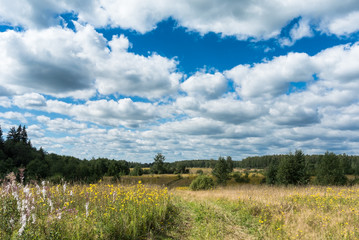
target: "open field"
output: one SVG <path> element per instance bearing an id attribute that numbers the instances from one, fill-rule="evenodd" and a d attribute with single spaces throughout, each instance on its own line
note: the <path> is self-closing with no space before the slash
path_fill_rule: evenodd
<path id="1" fill-rule="evenodd" d="M 237 187 L 229 187 L 206 191 L 173 190 L 174 195 L 179 198 L 182 206 L 186 206 L 188 224 L 190 226 L 187 237 L 189 239 L 359 239 L 359 187 L 319 187 L 315 186 L 299 187 L 280 187 L 248 185 L 242 185 Z"/>
<path id="2" fill-rule="evenodd" d="M 133 181 L 138 183 L 129 185 L 124 183 L 112 184 L 104 182 L 87 185 L 53 185 L 45 183 L 39 185 L 25 186 L 15 182 L 3 184 L 0 188 L 0 239 L 158 239 L 359 239 L 359 186 L 347 187 L 322 187 L 316 186 L 294 187 L 284 187 L 249 184 L 230 184 L 226 187 L 218 187 L 214 190 L 202 191 L 191 191 L 185 186 L 174 186 L 169 190 L 154 184 L 166 182 L 171 184 L 195 175 L 189 174 L 180 179 L 176 175 L 128 177 L 125 181 Z M 141 179 L 149 181 L 150 185 L 144 185 Z"/>

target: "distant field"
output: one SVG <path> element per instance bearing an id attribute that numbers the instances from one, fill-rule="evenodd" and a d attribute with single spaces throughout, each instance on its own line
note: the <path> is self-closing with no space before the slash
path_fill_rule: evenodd
<path id="1" fill-rule="evenodd" d="M 155 185 L 164 186 L 171 188 L 178 187 L 188 187 L 193 180 L 198 176 L 197 171 L 202 170 L 204 174 L 210 174 L 213 170 L 210 168 L 189 168 L 190 172 L 189 174 L 147 174 L 140 176 L 122 176 L 120 182 L 120 183 L 125 184 L 135 184 L 139 181 L 142 181 L 143 184 Z M 265 175 L 258 173 L 249 173 L 250 184 L 260 184 Z M 239 185 L 239 183 L 236 183 L 234 179 L 228 180 L 228 185 Z M 111 177 L 104 177 L 104 182 L 111 182 Z M 239 169 L 235 169 L 235 172 L 242 172 L 245 170 Z"/>

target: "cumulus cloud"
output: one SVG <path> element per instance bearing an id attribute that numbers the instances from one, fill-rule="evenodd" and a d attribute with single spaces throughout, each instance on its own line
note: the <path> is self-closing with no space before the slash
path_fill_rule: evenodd
<path id="1" fill-rule="evenodd" d="M 2 59 L 0 78 L 3 87 L 17 94 L 21 94 L 29 92 L 36 92 L 58 96 L 71 96 L 79 98 L 91 96 L 94 92 L 92 88 L 94 78 L 91 74 L 92 63 L 81 55 L 83 52 L 87 52 L 86 46 L 90 44 L 81 41 L 78 36 L 87 35 L 83 38 L 91 39 L 95 36 L 91 36 L 85 31 L 79 31 L 77 34 L 70 30 L 57 27 L 52 27 L 41 31 L 31 30 L 24 32 L 7 31 L 0 33 L 0 47 L 5 51 L 1 51 L 0 55 Z"/>
<path id="2" fill-rule="evenodd" d="M 220 73 L 211 74 L 198 72 L 194 75 L 188 78 L 185 82 L 181 84 L 181 88 L 190 96 L 203 98 L 210 99 L 214 99 L 219 97 L 224 94 L 227 90 L 227 79 Z"/>
<path id="3" fill-rule="evenodd" d="M 252 66 L 246 65 L 239 65 L 224 73 L 228 78 L 233 79 L 237 86 L 236 90 L 242 99 L 258 98 L 269 99 L 287 93 L 290 82 L 307 82 L 313 80 L 312 76 L 315 72 L 315 68 L 311 63 L 311 59 L 306 53 L 290 53 L 287 55 L 274 58 L 272 61 L 256 64 Z"/>
<path id="4" fill-rule="evenodd" d="M 77 32 L 64 28 L 54 27 L 43 30 L 30 30 L 23 32 L 8 31 L 0 33 L 0 48 L 5 50 L 0 53 L 2 60 L 0 67 L 0 82 L 5 89 L 16 94 L 23 94 L 30 91 L 60 97 L 69 97 L 87 99 L 95 94 L 96 90 L 101 94 L 108 94 L 117 93 L 125 95 L 146 97 L 150 98 L 157 97 L 176 92 L 181 74 L 176 72 L 177 62 L 154 54 L 148 57 L 141 56 L 127 51 L 129 44 L 128 39 L 123 36 L 115 37 L 108 43 L 102 35 L 96 32 L 94 28 L 88 25 L 84 26 L 76 24 Z M 106 45 L 109 44 L 110 50 Z"/>
<path id="5" fill-rule="evenodd" d="M 75 122 L 68 119 L 57 118 L 55 119 L 51 119 L 48 117 L 42 115 L 37 117 L 37 120 L 41 123 L 45 124 L 48 130 L 54 132 L 66 132 L 71 134 L 72 132 L 72 135 L 74 131 L 77 132 L 80 130 L 86 129 L 87 128 L 87 124 L 83 123 Z"/>
<path id="6" fill-rule="evenodd" d="M 329 23 L 327 27 L 330 33 L 332 33 L 338 35 L 347 35 L 358 31 L 359 27 L 357 23 L 359 22 L 359 12 L 358 10 L 349 13 L 343 17 L 341 18 L 336 18 Z"/>
<path id="7" fill-rule="evenodd" d="M 98 61 L 97 66 L 98 70 L 96 82 L 96 87 L 100 93 L 106 95 L 115 93 L 119 93 L 125 95 L 132 95 L 143 96 L 149 98 L 154 98 L 173 93 L 177 91 L 181 74 L 176 73 L 177 62 L 160 56 L 156 54 L 146 57 L 127 52 L 127 48 L 129 45 L 128 40 L 123 36 L 118 37 L 116 36 L 109 42 L 112 52 L 102 61 Z"/>
<path id="8" fill-rule="evenodd" d="M 18 112 L 8 111 L 9 112 L 5 112 L 1 113 L 0 111 L 0 118 L 3 118 L 11 120 L 15 120 L 23 123 L 27 123 L 27 117 L 29 117 L 32 115 L 28 113 L 23 114 Z"/>
<path id="9" fill-rule="evenodd" d="M 313 36 L 313 32 L 311 28 L 310 23 L 308 19 L 303 19 L 302 17 L 299 22 L 295 24 L 293 28 L 291 29 L 289 34 L 290 36 L 290 38 L 285 38 L 280 40 L 281 45 L 284 46 L 293 46 L 296 41 L 305 37 L 309 37 Z"/>
<path id="10" fill-rule="evenodd" d="M 104 27 L 109 26 L 135 30 L 142 33 L 153 30 L 158 22 L 171 17 L 177 20 L 180 25 L 203 34 L 210 32 L 220 33 L 225 36 L 231 35 L 243 40 L 252 37 L 259 39 L 267 39 L 278 35 L 283 27 L 291 20 L 301 16 L 314 21 L 320 30 L 340 35 L 351 33 L 358 30 L 357 21 L 359 6 L 357 0 L 335 1 L 337 0 L 296 1 L 284 2 L 279 0 L 269 1 L 250 1 L 212 0 L 208 1 L 200 0 L 187 0 L 179 1 L 157 0 L 139 1 L 141 0 L 125 1 L 91 0 L 84 4 L 80 1 L 67 0 L 34 1 L 15 0 L 11 1 L 1 0 L 0 21 L 14 25 L 20 25 L 29 28 L 42 28 L 52 26 L 61 22 L 60 14 L 72 12 L 77 14 L 79 21 L 92 24 L 97 27 Z M 294 37 L 299 37 L 303 32 L 299 25 Z"/>
<path id="11" fill-rule="evenodd" d="M 22 95 L 13 97 L 13 104 L 21 108 L 31 109 L 36 108 L 34 109 L 39 109 L 45 107 L 46 105 L 46 100 L 41 94 L 35 93 L 29 93 Z"/>
<path id="12" fill-rule="evenodd" d="M 33 108 L 52 113 L 58 113 L 71 118 L 74 118 L 79 121 L 90 122 L 97 124 L 117 127 L 118 126 L 124 126 L 132 128 L 136 128 L 145 123 L 155 122 L 157 120 L 161 118 L 168 118 L 172 117 L 175 111 L 171 105 L 160 105 L 153 103 L 135 102 L 129 98 L 117 100 L 102 100 L 88 101 L 83 104 L 76 104 L 68 103 L 57 100 L 46 100 L 46 107 Z M 38 121 L 49 123 L 49 119 L 42 116 Z M 65 123 L 61 123 L 61 125 L 66 126 L 64 124 L 70 125 L 71 122 L 65 121 Z"/>
<path id="13" fill-rule="evenodd" d="M 10 108 L 12 104 L 11 105 L 11 100 L 7 97 L 0 97 L 0 106 L 6 108 Z"/>
<path id="14" fill-rule="evenodd" d="M 205 118 L 198 117 L 198 118 L 187 119 L 182 121 L 170 122 L 161 125 L 158 130 L 160 131 L 167 132 L 173 132 L 182 134 L 195 135 L 215 135 L 219 134 L 224 133 L 224 128 L 223 123 L 215 121 Z"/>

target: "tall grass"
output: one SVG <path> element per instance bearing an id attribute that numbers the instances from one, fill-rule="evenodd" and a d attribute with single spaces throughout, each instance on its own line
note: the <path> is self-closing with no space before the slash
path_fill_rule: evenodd
<path id="1" fill-rule="evenodd" d="M 204 218 L 206 226 L 213 226 L 212 230 L 217 229 L 216 235 L 221 234 L 223 239 L 237 239 L 230 229 L 239 229 L 244 234 L 248 235 L 242 239 L 247 239 L 251 238 L 258 239 L 359 239 L 359 186 L 347 187 L 320 187 L 316 186 L 296 187 L 285 187 L 250 185 L 242 185 L 238 187 L 230 187 L 208 191 L 200 191 L 176 190 L 173 193 L 185 201 L 204 208 L 209 214 Z M 202 233 L 196 233 L 196 235 L 206 234 L 209 232 L 204 230 Z M 216 217 L 211 216 L 211 214 L 218 212 Z M 195 228 L 194 232 L 197 232 L 199 228 Z M 194 225 L 197 222 L 192 220 Z"/>
<path id="2" fill-rule="evenodd" d="M 22 185 L 12 180 L 3 184 L 0 188 L 0 239 L 143 239 L 165 230 L 173 209 L 171 198 L 166 189 L 153 187 L 149 188 L 139 183 L 134 186 L 127 186 L 104 184 L 76 185 L 54 185 L 44 182 L 39 185 Z"/>

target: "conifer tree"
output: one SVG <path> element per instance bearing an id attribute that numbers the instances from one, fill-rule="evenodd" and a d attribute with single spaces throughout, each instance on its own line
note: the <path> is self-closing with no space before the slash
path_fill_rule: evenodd
<path id="1" fill-rule="evenodd" d="M 27 134 L 25 125 L 24 125 L 21 130 L 20 135 L 20 141 L 27 144 L 28 142 L 28 136 Z"/>
<path id="2" fill-rule="evenodd" d="M 4 146 L 4 142 L 2 129 L 0 125 L 0 149 L 3 150 Z"/>
<path id="3" fill-rule="evenodd" d="M 217 181 L 218 184 L 222 185 L 226 185 L 227 180 L 229 179 L 229 175 L 228 166 L 226 161 L 223 157 L 219 157 L 219 158 L 212 172 L 212 176 L 213 175 L 216 177 Z"/>
<path id="4" fill-rule="evenodd" d="M 345 184 L 347 180 L 344 171 L 343 167 L 340 163 L 338 156 L 333 153 L 326 152 L 325 154 L 320 160 L 317 166 L 317 177 L 316 181 L 321 185 L 341 185 Z"/>
<path id="5" fill-rule="evenodd" d="M 8 131 L 7 140 L 10 140 L 15 141 L 16 139 L 16 135 L 17 133 L 15 127 L 11 127 L 9 133 Z"/>
<path id="6" fill-rule="evenodd" d="M 233 161 L 231 157 L 229 156 L 228 155 L 226 159 L 227 165 L 227 169 L 228 173 L 231 173 L 233 171 L 234 167 Z"/>

